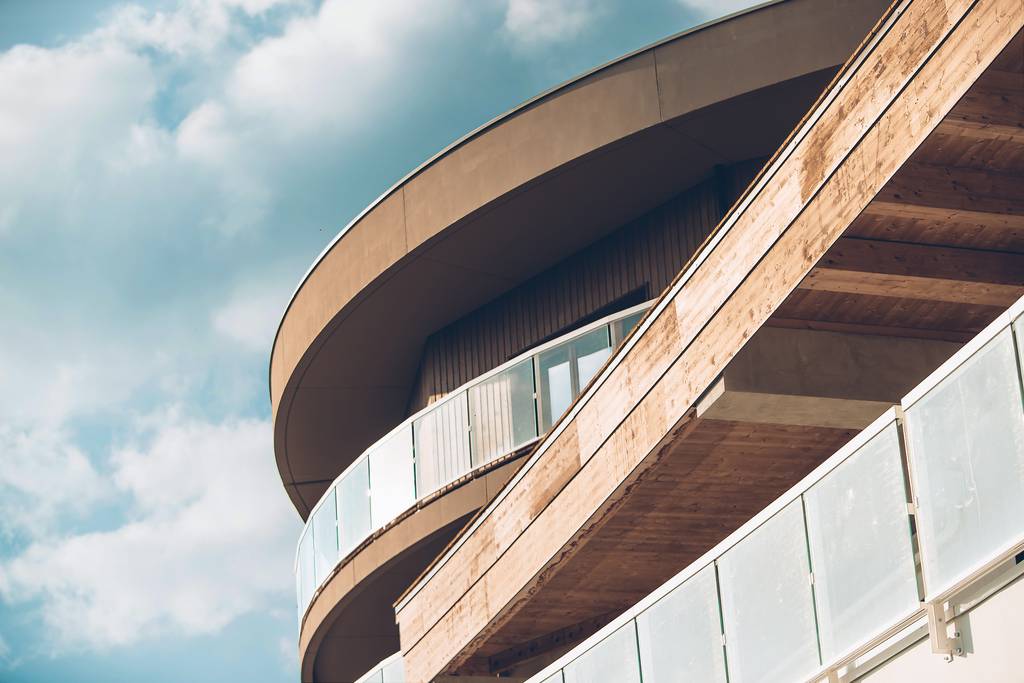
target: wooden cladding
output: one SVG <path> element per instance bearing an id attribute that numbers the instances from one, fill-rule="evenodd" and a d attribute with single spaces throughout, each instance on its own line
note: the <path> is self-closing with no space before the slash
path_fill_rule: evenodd
<path id="1" fill-rule="evenodd" d="M 660 294 L 712 230 L 735 197 L 762 165 L 758 160 L 720 169 L 717 174 L 485 305 L 430 336 L 425 343 L 417 379 L 413 387 L 408 411 L 410 415 L 469 381 L 534 346 L 618 308 L 642 302 Z"/>

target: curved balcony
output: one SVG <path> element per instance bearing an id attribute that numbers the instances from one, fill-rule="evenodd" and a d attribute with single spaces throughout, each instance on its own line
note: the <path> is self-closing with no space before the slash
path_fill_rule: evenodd
<path id="1" fill-rule="evenodd" d="M 645 303 L 606 317 L 542 345 L 515 358 L 455 390 L 446 397 L 406 419 L 362 453 L 332 484 L 314 507 L 300 537 L 295 560 L 295 569 L 300 627 L 309 604 L 338 565 L 377 530 L 385 527 L 403 513 L 458 479 L 524 447 L 546 432 L 597 372 L 616 345 L 632 330 L 651 304 Z"/>
<path id="2" fill-rule="evenodd" d="M 692 29 L 625 56 L 543 94 L 467 135 L 409 174 L 350 223 L 316 260 L 290 300 L 275 337 L 269 371 L 276 462 L 284 487 L 303 519 L 331 480 L 381 434 L 404 417 L 427 337 L 715 174 L 716 170 L 773 154 L 885 8 L 890 0 L 776 0 Z"/>

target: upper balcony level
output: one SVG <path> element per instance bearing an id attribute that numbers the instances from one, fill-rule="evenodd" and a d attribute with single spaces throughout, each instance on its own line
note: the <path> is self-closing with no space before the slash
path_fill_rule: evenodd
<path id="1" fill-rule="evenodd" d="M 422 390 L 427 338 L 692 187 L 715 177 L 717 171 L 772 153 L 882 12 L 887 0 L 790 0 L 771 4 L 687 32 L 627 56 L 542 95 L 466 136 L 402 180 L 347 226 L 317 260 L 293 296 L 276 335 L 270 369 L 276 459 L 286 489 L 304 519 L 343 469 L 414 410 L 488 369 L 486 363 Z M 546 336 L 538 328 L 518 348 L 513 343 L 489 361 L 492 368 Z M 707 218 L 710 230 L 737 193 L 727 189 Z M 614 302 L 611 296 L 592 303 L 589 314 Z M 665 269 L 665 284 L 679 269 Z"/>

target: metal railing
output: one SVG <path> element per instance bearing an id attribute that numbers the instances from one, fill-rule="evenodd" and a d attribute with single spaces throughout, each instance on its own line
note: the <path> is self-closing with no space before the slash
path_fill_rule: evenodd
<path id="1" fill-rule="evenodd" d="M 1019 575 L 1018 555 L 1024 548 L 1024 302 L 1022 298 L 908 395 L 776 501 L 687 568 L 599 632 L 530 679 L 531 683 L 710 681 L 838 681 L 855 674 L 854 662 L 905 629 L 928 627 L 933 651 L 951 656 L 960 652 L 956 635 L 949 634 L 947 601 L 997 576 L 997 570 Z"/>
<path id="2" fill-rule="evenodd" d="M 346 556 L 368 537 L 427 496 L 477 468 L 524 447 L 546 432 L 568 407 L 613 350 L 652 305 L 647 302 L 606 317 L 524 353 L 468 383 L 410 417 L 372 445 L 339 475 L 313 509 L 300 537 L 294 562 L 300 627 L 305 612 L 317 590 Z"/>

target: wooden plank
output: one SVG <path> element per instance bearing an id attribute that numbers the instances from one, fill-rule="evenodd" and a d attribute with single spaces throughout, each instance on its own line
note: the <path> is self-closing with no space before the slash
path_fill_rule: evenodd
<path id="1" fill-rule="evenodd" d="M 983 140 L 1005 140 L 1024 145 L 1024 73 L 990 70 L 971 88 L 938 127 L 938 131 L 945 134 L 962 136 Z"/>
<path id="2" fill-rule="evenodd" d="M 543 481 L 532 469 L 456 548 L 452 561 L 444 562 L 398 612 L 406 661 L 414 679 L 426 679 L 472 655 L 473 647 L 514 613 L 558 563 L 566 560 L 594 518 L 615 501 L 594 502 L 596 493 L 637 474 L 637 467 L 674 427 L 730 356 L 768 316 L 933 127 L 990 60 L 1021 24 L 1019 2 L 982 2 L 922 71 L 904 91 L 900 90 L 967 8 L 920 0 L 911 5 L 900 20 L 906 27 L 886 40 L 862 71 L 872 76 L 853 80 L 839 99 L 842 116 L 816 127 L 714 251 L 645 335 L 648 354 L 638 344 L 626 359 L 644 356 L 653 362 L 645 368 L 629 362 L 617 367 L 570 424 L 578 443 L 567 446 L 560 435 L 549 442 L 537 465 L 576 458 L 587 465 L 550 501 L 531 496 L 532 485 Z M 676 330 L 677 344 L 666 344 L 665 331 Z M 878 59 L 885 68 L 869 68 Z M 899 98 L 886 110 L 894 92 Z M 659 345 L 665 353 L 650 353 Z"/>
<path id="3" fill-rule="evenodd" d="M 945 279 L 926 277 L 815 267 L 799 285 L 800 289 L 864 295 L 868 295 L 1004 307 L 1008 307 L 1024 293 L 1024 286 L 988 283 L 968 280 Z"/>
<path id="4" fill-rule="evenodd" d="M 881 240 L 843 237 L 834 244 L 818 264 L 819 268 L 894 275 L 911 275 L 921 277 L 969 282 L 981 282 L 1001 284 L 1024 285 L 1024 254 Z M 1024 195 L 1024 183 L 1020 191 Z"/>
<path id="5" fill-rule="evenodd" d="M 906 219 L 938 220 L 1014 230 L 1024 229 L 1024 177 L 974 169 L 916 164 L 910 164 L 891 180 L 865 210 L 866 215 Z"/>

